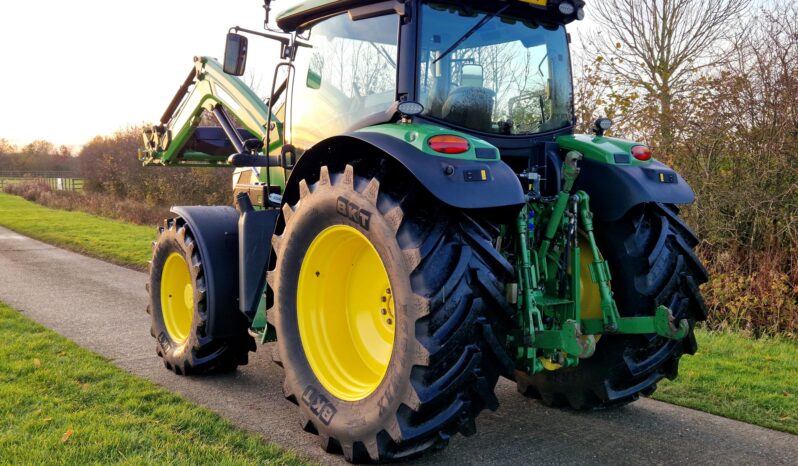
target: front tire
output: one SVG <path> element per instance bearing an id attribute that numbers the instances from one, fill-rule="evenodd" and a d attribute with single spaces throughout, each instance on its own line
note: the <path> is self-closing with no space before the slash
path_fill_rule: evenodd
<path id="1" fill-rule="evenodd" d="M 166 219 L 158 231 L 158 239 L 153 244 L 153 254 L 149 269 L 149 278 L 146 287 L 149 293 L 147 311 L 151 316 L 151 334 L 156 340 L 156 352 L 163 360 L 165 367 L 179 375 L 186 375 L 213 372 L 228 372 L 248 363 L 248 353 L 256 349 L 254 340 L 248 333 L 246 327 L 242 327 L 239 335 L 229 338 L 217 338 L 207 335 L 206 328 L 210 311 L 207 306 L 209 290 L 205 281 L 203 262 L 196 238 L 183 218 Z"/>
<path id="2" fill-rule="evenodd" d="M 394 460 L 446 445 L 451 435 L 475 433 L 474 417 L 484 408 L 497 409 L 498 403 L 493 391 L 502 367 L 509 373 L 506 363 L 496 355 L 503 337 L 494 334 L 505 325 L 486 309 L 501 296 L 498 277 L 506 269 L 487 265 L 504 259 L 492 252 L 486 230 L 457 212 L 449 212 L 418 188 L 408 189 L 406 179 L 396 180 L 387 175 L 391 170 L 358 173 L 349 164 L 343 171 L 333 172 L 322 166 L 318 180 L 300 182 L 301 201 L 284 207 L 285 230 L 273 239 L 277 268 L 268 274 L 275 293 L 274 321 L 279 338 L 276 359 L 285 369 L 284 390 L 287 398 L 298 405 L 304 430 L 319 434 L 321 446 L 328 452 L 341 452 L 351 462 Z M 362 351 L 362 341 L 371 341 L 376 351 Z"/>

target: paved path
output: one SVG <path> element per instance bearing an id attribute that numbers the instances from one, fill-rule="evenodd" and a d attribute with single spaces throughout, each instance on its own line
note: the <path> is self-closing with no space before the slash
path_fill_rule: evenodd
<path id="1" fill-rule="evenodd" d="M 284 399 L 281 393 L 281 370 L 270 362 L 271 347 L 260 347 L 249 365 L 230 375 L 192 378 L 180 377 L 166 371 L 155 354 L 145 307 L 144 274 L 59 249 L 0 228 L 0 300 L 20 310 L 27 316 L 92 350 L 109 358 L 117 365 L 134 374 L 151 380 L 219 413 L 241 428 L 261 434 L 266 439 L 324 464 L 343 464 L 342 457 L 324 454 L 317 446 L 316 437 L 300 430 L 294 405 Z M 501 407 L 496 413 L 484 413 L 478 420 L 478 434 L 469 438 L 455 437 L 446 450 L 423 457 L 417 464 L 634 464 L 798 464 L 798 437 L 680 407 L 645 399 L 621 409 L 585 413 L 553 410 L 518 395 L 510 382 L 502 380 L 497 389 Z"/>

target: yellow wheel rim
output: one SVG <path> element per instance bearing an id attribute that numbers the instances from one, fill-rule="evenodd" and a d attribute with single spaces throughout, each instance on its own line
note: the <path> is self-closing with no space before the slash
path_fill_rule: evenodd
<path id="1" fill-rule="evenodd" d="M 160 292 L 162 315 L 166 329 L 171 339 L 177 343 L 183 343 L 188 339 L 193 318 L 194 303 L 193 290 L 190 272 L 187 263 L 181 254 L 175 252 L 168 257 L 164 265 L 161 278 L 161 288 Z"/>
<path id="2" fill-rule="evenodd" d="M 592 254 L 589 243 L 586 239 L 580 236 L 579 240 L 580 254 L 580 307 L 582 319 L 602 319 L 600 290 L 598 284 L 592 282 L 589 266 L 593 261 Z"/>
<path id="3" fill-rule="evenodd" d="M 362 234 L 352 227 L 340 225 L 327 228 L 316 237 L 305 254 L 300 271 L 297 293 L 297 317 L 302 346 L 311 368 L 322 385 L 333 395 L 342 400 L 353 401 L 364 399 L 375 391 L 385 376 L 392 355 L 396 322 L 392 289 L 384 264 L 371 242 Z"/>

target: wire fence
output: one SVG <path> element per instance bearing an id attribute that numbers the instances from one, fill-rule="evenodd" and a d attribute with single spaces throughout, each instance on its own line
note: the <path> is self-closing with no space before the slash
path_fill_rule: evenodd
<path id="1" fill-rule="evenodd" d="M 9 185 L 26 182 L 35 182 L 47 184 L 51 190 L 58 191 L 82 192 L 84 184 L 84 179 L 74 176 L 74 173 L 68 172 L 47 171 L 31 173 L 30 172 L 0 171 L 0 193 Z"/>

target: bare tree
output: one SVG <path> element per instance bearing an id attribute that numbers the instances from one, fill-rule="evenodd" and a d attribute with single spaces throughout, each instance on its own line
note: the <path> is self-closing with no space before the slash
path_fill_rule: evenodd
<path id="1" fill-rule="evenodd" d="M 685 93 L 702 71 L 723 61 L 727 51 L 732 50 L 733 27 L 750 8 L 751 0 L 606 0 L 592 3 L 593 14 L 599 26 L 591 41 L 597 54 L 604 54 L 611 71 L 632 87 L 643 89 L 648 97 L 656 103 L 657 109 L 659 149 L 666 155 L 672 151 L 675 136 L 674 109 L 681 95 Z"/>
<path id="2" fill-rule="evenodd" d="M 0 154 L 13 154 L 18 152 L 18 148 L 8 140 L 0 137 Z"/>

